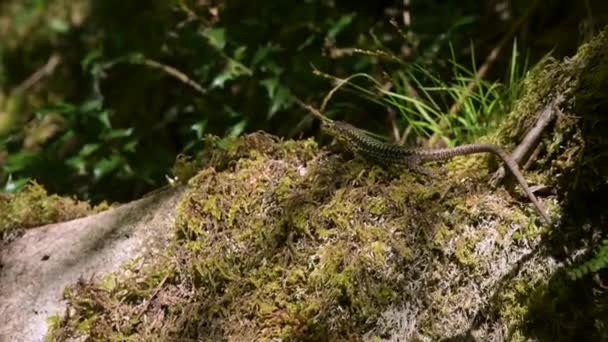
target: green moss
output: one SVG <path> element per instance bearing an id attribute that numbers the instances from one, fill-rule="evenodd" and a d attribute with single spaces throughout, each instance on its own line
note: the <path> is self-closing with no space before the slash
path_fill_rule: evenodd
<path id="1" fill-rule="evenodd" d="M 441 246 L 447 241 L 453 237 L 456 233 L 455 231 L 448 228 L 445 224 L 441 224 L 437 230 L 436 230 L 434 235 L 433 240 L 435 246 Z"/>
<path id="2" fill-rule="evenodd" d="M 189 175 L 191 170 L 200 170 L 188 182 L 188 189 L 177 210 L 175 241 L 167 251 L 167 258 L 145 270 L 133 270 L 138 276 L 107 280 L 98 285 L 82 284 L 68 295 L 74 314 L 59 323 L 64 331 L 86 330 L 88 336 L 112 336 L 117 339 L 193 339 L 274 340 L 321 340 L 356 339 L 377 328 L 386 309 L 423 301 L 426 315 L 415 316 L 418 332 L 431 339 L 447 335 L 446 328 L 461 328 L 449 318 L 480 307 L 468 306 L 473 297 L 467 292 L 482 287 L 481 293 L 492 292 L 489 279 L 509 272 L 492 263 L 513 248 L 515 257 L 546 232 L 528 218 L 532 210 L 502 189 L 490 191 L 485 184 L 495 163 L 486 156 L 464 157 L 445 163 L 439 177 L 431 179 L 408 172 L 389 170 L 321 151 L 313 141 L 282 141 L 262 133 L 235 139 L 208 138 L 208 147 L 179 173 Z M 485 139 L 511 148 L 535 121 L 532 113 L 542 108 L 554 90 L 566 90 L 570 82 L 557 77 L 572 65 L 546 60 L 535 72 L 536 77 L 527 82 L 528 94 L 494 135 Z M 547 275 L 541 271 L 524 273 L 497 295 L 498 311 L 511 339 L 525 339 L 525 319 L 544 305 L 543 277 Z M 574 147 L 581 135 L 566 128 L 559 134 L 547 135 L 538 165 L 525 176 L 552 185 L 554 171 L 573 167 L 568 158 L 580 158 L 580 150 Z M 573 123 L 566 117 L 558 119 L 557 128 Z M 139 311 L 150 300 L 149 310 Z"/>
<path id="3" fill-rule="evenodd" d="M 237 139 L 208 138 L 202 154 L 180 166 L 189 188 L 177 209 L 175 238 L 163 259 L 142 270 L 132 266 L 130 276 L 107 278 L 99 284 L 81 283 L 66 294 L 71 304 L 68 316 L 58 323 L 58 339 L 84 332 L 86 336 L 138 340 L 183 340 L 187 339 L 230 340 L 357 340 L 370 331 L 376 340 L 397 325 L 381 326 L 388 309 L 413 307 L 396 320 L 411 318 L 421 339 L 437 340 L 464 329 L 456 317 L 470 319 L 470 313 L 484 312 L 485 297 L 475 305 L 476 296 L 497 292 L 492 304 L 511 340 L 526 340 L 531 334 L 524 328 L 536 319 L 560 317 L 560 304 L 550 298 L 572 298 L 562 281 L 546 284 L 551 266 L 537 262 L 538 269 L 522 268 L 514 280 L 501 283 L 513 270 L 504 268 L 504 259 L 517 260 L 547 232 L 529 218 L 533 210 L 503 189 L 488 189 L 486 182 L 497 163 L 486 156 L 461 157 L 444 164 L 440 176 L 432 179 L 415 174 L 371 166 L 356 158 L 349 160 L 319 149 L 313 141 L 285 141 L 263 134 L 253 134 Z M 594 43 L 593 48 L 584 47 L 580 55 L 561 64 L 549 59 L 540 64 L 526 84 L 527 94 L 494 134 L 485 139 L 511 149 L 535 121 L 535 115 L 556 92 L 567 92 L 605 84 L 605 71 L 579 79 L 567 76 L 584 67 L 584 55 L 606 50 Z M 562 181 L 558 176 L 591 190 L 606 177 L 580 179 L 602 170 L 586 149 L 579 119 L 567 113 L 575 104 L 573 99 L 561 106 L 566 115 L 559 115 L 553 133 L 544 135 L 538 163 L 525 176 L 550 186 Z M 567 173 L 578 164 L 595 166 L 575 174 Z M 604 101 L 581 93 L 580 102 Z"/>
<path id="4" fill-rule="evenodd" d="M 40 185 L 32 181 L 21 190 L 14 194 L 4 193 L 0 195 L 0 237 L 6 237 L 16 230 L 69 220 L 106 210 L 109 207 L 105 202 L 93 208 L 86 202 L 82 202 L 75 199 L 56 195 L 49 195 L 45 189 Z"/>
<path id="5" fill-rule="evenodd" d="M 476 244 L 480 242 L 483 237 L 481 234 L 475 234 L 471 236 L 468 235 L 457 237 L 455 241 L 455 255 L 458 261 L 464 265 L 469 266 L 477 266 L 480 261 L 475 253 L 477 249 Z"/>
<path id="6" fill-rule="evenodd" d="M 291 177 L 287 176 L 288 177 L 283 177 L 279 182 L 277 189 L 277 195 L 279 200 L 281 201 L 285 200 L 290 196 L 292 188 L 294 184 L 294 183 Z"/>
<path id="7" fill-rule="evenodd" d="M 445 245 L 455 243 L 455 258 L 466 267 L 477 265 L 476 246 L 484 234 L 457 236 L 459 228 L 447 228 L 454 222 L 465 219 L 480 201 L 464 202 L 468 188 L 449 176 L 428 183 L 424 178 L 408 172 L 397 175 L 377 167 L 371 167 L 357 159 L 346 161 L 337 156 L 320 158 L 317 146 L 312 141 L 282 142 L 260 134 L 245 137 L 239 142 L 205 151 L 203 156 L 196 159 L 204 167 L 188 181 L 189 190 L 177 208 L 176 240 L 167 252 L 168 260 L 140 273 L 154 281 L 108 278 L 96 287 L 91 285 L 83 286 L 68 296 L 75 305 L 77 314 L 64 321 L 60 330 L 66 333 L 84 330 L 91 336 L 114 336 L 118 338 L 150 338 L 179 339 L 221 335 L 234 339 L 256 339 L 319 340 L 359 336 L 373 327 L 383 310 L 404 300 L 403 291 L 407 283 L 402 271 L 414 260 L 420 260 L 420 230 L 432 235 L 434 248 L 443 249 Z M 135 314 L 160 282 L 160 275 L 168 275 L 161 290 L 174 295 L 164 310 Z M 114 330 L 117 307 L 132 311 L 120 324 L 121 330 Z M 103 297 L 101 306 L 90 306 L 87 296 Z M 445 213 L 452 213 L 445 222 L 437 221 Z M 160 320 L 153 328 L 147 324 L 152 320 Z M 196 320 L 203 320 L 206 324 L 191 324 Z M 156 315 L 143 321 L 141 316 Z M 81 322 L 87 329 L 78 328 Z"/>
<path id="8" fill-rule="evenodd" d="M 202 204 L 202 210 L 203 212 L 209 214 L 216 221 L 220 221 L 221 219 L 221 212 L 217 204 L 218 198 L 217 196 L 209 196 Z"/>

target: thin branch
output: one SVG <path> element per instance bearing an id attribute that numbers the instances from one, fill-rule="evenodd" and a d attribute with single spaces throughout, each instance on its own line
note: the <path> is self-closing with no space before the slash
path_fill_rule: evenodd
<path id="1" fill-rule="evenodd" d="M 410 5 L 410 0 L 403 0 L 403 8 L 404 6 L 403 15 L 403 22 L 405 27 L 407 27 L 411 26 L 411 22 Z"/>
<path id="2" fill-rule="evenodd" d="M 493 64 L 497 59 L 507 42 L 511 41 L 511 40 L 540 4 L 541 4 L 542 0 L 535 0 L 534 2 L 523 15 L 519 17 L 515 23 L 511 27 L 509 31 L 505 34 L 501 40 L 491 51 L 478 71 L 476 75 L 469 83 L 467 87 L 467 93 L 469 94 L 475 90 L 478 85 L 478 80 L 483 79 Z M 455 114 L 460 110 L 465 100 L 464 97 L 451 106 L 447 115 L 448 116 Z M 442 136 L 436 133 L 429 140 L 429 146 L 434 146 Z M 448 121 L 444 119 L 441 123 L 442 128 L 444 128 Z"/>
<path id="3" fill-rule="evenodd" d="M 477 87 L 478 83 L 477 80 L 485 78 L 488 71 L 497 59 L 505 45 L 513 38 L 523 24 L 524 24 L 534 11 L 540 4 L 542 0 L 536 0 L 528 9 L 524 15 L 520 16 L 516 22 L 511 27 L 509 31 L 505 34 L 501 40 L 491 51 L 480 68 L 478 70 L 476 77 L 469 83 L 467 88 L 469 93 L 473 91 Z M 449 112 L 451 114 L 460 110 L 463 100 L 462 100 L 452 105 Z"/>
<path id="4" fill-rule="evenodd" d="M 409 96 L 416 99 L 420 99 L 420 97 L 418 93 L 415 88 L 410 85 L 409 82 L 406 85 L 406 91 L 408 95 Z M 401 135 L 401 139 L 399 140 L 399 144 L 402 145 L 404 144 L 406 140 L 410 133 L 411 133 L 412 129 L 411 125 L 407 125 L 404 129 L 403 133 Z"/>
<path id="5" fill-rule="evenodd" d="M 396 114 L 393 108 L 389 106 L 388 111 L 388 118 L 392 131 L 394 141 L 399 142 L 400 142 L 401 138 L 396 118 Z"/>
<path id="6" fill-rule="evenodd" d="M 61 61 L 61 57 L 57 53 L 53 53 L 49 58 L 45 65 L 32 74 L 25 80 L 20 84 L 13 90 L 16 93 L 21 93 L 26 91 L 39 82 L 44 78 L 52 75 L 54 71 Z"/>
<path id="7" fill-rule="evenodd" d="M 177 79 L 183 83 L 189 86 L 195 90 L 202 95 L 205 95 L 207 92 L 207 90 L 201 86 L 201 85 L 190 78 L 184 73 L 177 69 L 171 66 L 160 63 L 150 59 L 143 59 L 142 64 L 152 68 L 158 69 Z"/>
<path id="8" fill-rule="evenodd" d="M 137 316 L 138 321 L 141 317 L 147 310 L 152 301 L 156 296 L 159 292 L 167 280 L 169 276 L 167 274 L 161 281 L 157 286 L 152 294 L 142 309 Z"/>
<path id="9" fill-rule="evenodd" d="M 291 96 L 295 103 L 297 104 L 304 109 L 308 110 L 311 114 L 320 120 L 324 122 L 331 122 L 332 120 L 328 118 L 324 115 L 318 110 L 310 105 L 309 105 L 305 103 L 300 99 L 296 96 L 292 94 Z"/>
<path id="10" fill-rule="evenodd" d="M 402 62 L 400 58 L 396 56 L 389 52 L 380 50 L 369 50 L 358 48 L 344 48 L 332 47 L 330 50 L 330 57 L 335 59 L 340 58 L 347 56 L 360 55 L 370 56 L 385 59 L 391 61 L 398 62 Z"/>
<path id="11" fill-rule="evenodd" d="M 536 121 L 535 125 L 532 127 L 521 142 L 512 153 L 511 156 L 516 163 L 520 165 L 529 159 L 534 152 L 535 148 L 539 143 L 543 132 L 556 115 L 559 110 L 559 106 L 564 100 L 564 96 L 559 93 L 554 99 L 544 106 Z M 506 174 L 504 167 L 500 167 L 494 174 L 490 182 L 493 186 L 497 186 L 504 178 Z"/>

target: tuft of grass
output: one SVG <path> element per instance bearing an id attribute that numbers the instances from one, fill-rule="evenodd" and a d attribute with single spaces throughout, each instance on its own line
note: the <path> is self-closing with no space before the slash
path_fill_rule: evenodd
<path id="1" fill-rule="evenodd" d="M 523 80 L 528 69 L 527 59 L 521 60 L 516 42 L 514 42 L 505 84 L 480 78 L 472 50 L 471 68 L 458 62 L 452 49 L 451 70 L 452 77 L 448 80 L 443 80 L 427 66 L 422 64 L 405 65 L 387 75 L 391 85 L 390 90 L 378 79 L 366 73 L 357 73 L 345 78 L 340 78 L 315 70 L 315 74 L 332 80 L 335 85 L 324 98 L 321 108 L 322 112 L 337 91 L 342 89 L 353 92 L 369 101 L 386 107 L 387 111 L 396 110 L 400 115 L 404 135 L 401 141 L 410 140 L 421 137 L 428 138 L 436 135 L 449 146 L 475 141 L 495 128 L 498 119 L 505 117 L 510 111 L 515 100 L 521 95 Z M 357 83 L 361 78 L 366 84 Z"/>

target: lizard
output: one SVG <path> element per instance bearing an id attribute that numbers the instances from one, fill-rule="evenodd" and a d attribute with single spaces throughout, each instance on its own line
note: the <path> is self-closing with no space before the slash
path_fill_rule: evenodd
<path id="1" fill-rule="evenodd" d="M 349 150 L 355 154 L 375 163 L 384 165 L 404 167 L 412 171 L 425 175 L 432 175 L 432 171 L 420 165 L 425 162 L 449 159 L 456 156 L 481 153 L 490 153 L 496 155 L 502 160 L 518 182 L 545 222 L 550 223 L 551 219 L 529 187 L 516 162 L 500 146 L 487 143 L 475 143 L 453 147 L 434 149 L 425 149 L 409 148 L 379 140 L 366 131 L 345 122 L 333 120 L 323 115 L 317 110 L 310 106 L 300 102 L 308 110 L 321 121 L 321 130 L 332 136 Z"/>

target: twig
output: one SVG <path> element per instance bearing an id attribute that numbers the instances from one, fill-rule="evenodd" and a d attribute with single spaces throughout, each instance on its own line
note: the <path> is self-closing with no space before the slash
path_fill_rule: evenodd
<path id="1" fill-rule="evenodd" d="M 539 144 L 542 134 L 548 125 L 553 119 L 557 110 L 557 108 L 564 100 L 564 96 L 559 93 L 554 99 L 544 106 L 534 126 L 526 135 L 521 142 L 512 153 L 511 156 L 516 163 L 520 165 L 527 159 L 528 159 L 533 152 L 535 147 Z M 506 173 L 504 167 L 500 167 L 494 174 L 490 182 L 493 186 L 497 186 L 504 178 Z"/>
<path id="2" fill-rule="evenodd" d="M 155 69 L 157 69 L 189 86 L 202 95 L 206 94 L 207 90 L 198 83 L 190 78 L 183 72 L 174 67 L 146 58 L 139 54 L 133 54 L 131 55 L 126 55 L 101 64 L 98 70 L 98 77 L 95 77 L 94 82 L 94 88 L 99 97 L 103 97 L 100 88 L 99 81 L 105 77 L 106 77 L 106 72 L 119 64 L 125 63 L 135 65 L 143 65 Z"/>
<path id="3" fill-rule="evenodd" d="M 541 140 L 536 146 L 530 155 L 525 163 L 522 167 L 523 170 L 527 170 L 531 168 L 534 163 L 538 158 L 544 146 L 544 145 Z"/>
<path id="4" fill-rule="evenodd" d="M 396 120 L 396 114 L 393 108 L 389 106 L 388 111 L 388 118 L 390 125 L 392 129 L 393 138 L 396 142 L 400 142 L 401 138 L 398 126 Z"/>
<path id="5" fill-rule="evenodd" d="M 385 59 L 390 61 L 401 62 L 401 59 L 389 52 L 380 50 L 369 50 L 358 48 L 344 48 L 332 47 L 330 50 L 330 58 L 336 59 L 341 58 L 345 56 L 362 55 L 370 56 Z"/>
<path id="6" fill-rule="evenodd" d="M 408 125 L 404 130 L 401 136 L 401 140 L 399 142 L 400 145 L 404 145 L 405 143 L 405 142 L 410 135 L 413 130 L 413 129 L 412 125 Z"/>
<path id="7" fill-rule="evenodd" d="M 409 82 L 406 85 L 406 91 L 408 95 L 409 96 L 416 99 L 420 99 L 420 97 L 418 93 L 415 88 L 410 85 Z M 403 133 L 401 135 L 401 139 L 399 140 L 399 144 L 402 145 L 404 144 L 407 138 L 411 132 L 412 131 L 412 127 L 411 125 L 407 125 L 404 129 Z"/>
<path id="8" fill-rule="evenodd" d="M 542 0 L 536 0 L 528 9 L 525 14 L 519 17 L 517 21 L 512 25 L 510 29 L 503 37 L 500 41 L 491 51 L 478 71 L 475 77 L 468 83 L 466 94 L 470 94 L 478 85 L 477 81 L 484 78 L 504 47 L 512 38 L 540 4 Z M 465 99 L 464 95 L 460 100 L 454 103 L 450 108 L 446 117 L 456 113 L 460 110 Z M 434 146 L 441 137 L 437 132 L 429 140 L 429 146 Z M 440 124 L 441 129 L 447 125 L 447 119 L 444 119 Z"/>
<path id="9" fill-rule="evenodd" d="M 405 27 L 409 27 L 411 24 L 410 4 L 410 0 L 403 0 L 403 8 L 404 6 L 403 15 L 403 22 Z"/>
<path id="10" fill-rule="evenodd" d="M 61 62 L 61 57 L 57 53 L 53 53 L 49 58 L 45 65 L 32 74 L 25 80 L 20 84 L 13 90 L 16 93 L 21 93 L 26 91 L 44 78 L 50 76 Z"/>
<path id="11" fill-rule="evenodd" d="M 389 106 L 387 109 L 388 116 L 387 117 L 389 124 L 390 124 L 393 137 L 393 140 L 398 143 L 400 140 L 400 134 L 399 129 L 396 118 L 397 116 L 395 112 L 394 108 Z M 383 85 L 382 89 L 386 92 L 390 91 L 393 86 L 392 82 L 388 81 Z"/>
<path id="12" fill-rule="evenodd" d="M 296 96 L 292 94 L 291 96 L 294 101 L 297 104 L 303 108 L 307 110 L 314 116 L 320 120 L 324 122 L 331 122 L 332 120 L 323 115 L 320 111 L 310 105 L 309 105 L 305 103 Z"/>
<path id="13" fill-rule="evenodd" d="M 467 88 L 469 93 L 473 91 L 478 86 L 476 80 L 484 78 L 490 68 L 497 59 L 502 49 L 503 49 L 507 42 L 511 41 L 512 37 L 516 34 L 519 29 L 527 20 L 541 2 L 540 0 L 536 0 L 529 8 L 524 15 L 520 16 L 516 22 L 512 26 L 510 30 L 505 34 L 501 40 L 491 51 L 480 68 L 478 70 L 476 77 L 469 84 Z M 463 101 L 460 101 L 452 105 L 449 112 L 452 113 L 459 111 Z"/>
<path id="14" fill-rule="evenodd" d="M 144 59 L 141 63 L 149 67 L 161 70 L 196 90 L 196 91 L 202 95 L 204 95 L 208 92 L 202 86 L 190 78 L 184 73 L 177 69 L 171 66 L 160 63 L 150 59 Z"/>
<path id="15" fill-rule="evenodd" d="M 154 298 L 158 293 L 168 278 L 170 276 L 166 275 L 157 286 L 152 294 L 142 309 L 137 316 L 138 321 L 141 317 L 147 310 L 150 304 Z"/>

